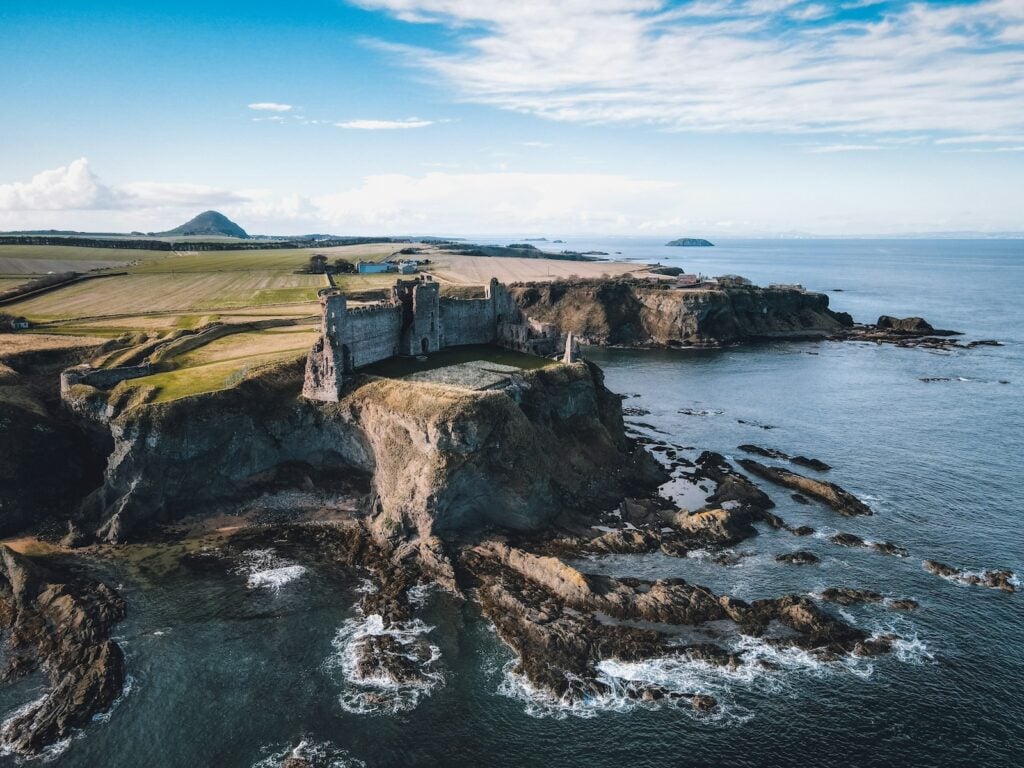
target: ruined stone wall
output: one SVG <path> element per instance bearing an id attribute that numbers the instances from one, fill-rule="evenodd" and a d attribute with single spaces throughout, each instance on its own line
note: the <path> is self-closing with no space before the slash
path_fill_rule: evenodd
<path id="1" fill-rule="evenodd" d="M 88 366 L 81 366 L 68 369 L 62 372 L 60 378 L 61 393 L 67 393 L 75 384 L 84 384 L 100 389 L 109 389 L 122 381 L 151 375 L 153 371 L 151 364 L 145 363 L 140 365 L 103 369 L 94 369 Z"/>
<path id="2" fill-rule="evenodd" d="M 349 309 L 343 322 L 339 324 L 339 332 L 335 342 L 336 357 L 343 366 L 355 368 L 367 365 L 399 354 L 399 342 L 401 337 L 402 315 L 400 307 L 386 306 Z M 349 358 L 344 358 L 346 346 Z"/>
<path id="3" fill-rule="evenodd" d="M 398 355 L 420 355 L 455 346 L 498 343 L 511 349 L 547 356 L 557 352 L 561 337 L 556 326 L 527 320 L 506 287 L 493 279 L 487 287 L 485 299 L 439 299 L 439 285 L 431 280 L 397 281 L 393 289 L 391 304 L 349 309 L 343 294 L 322 295 L 323 339 L 313 347 L 307 367 L 304 396 L 319 400 L 337 400 L 344 375 L 358 368 Z"/>
<path id="4" fill-rule="evenodd" d="M 495 341 L 497 321 L 493 302 L 488 299 L 443 299 L 440 304 L 441 328 L 441 346 L 453 346 L 471 344 L 487 344 Z"/>
<path id="5" fill-rule="evenodd" d="M 304 379 L 303 394 L 307 398 L 324 401 L 338 401 L 340 392 L 343 372 L 340 366 L 340 362 L 335 360 L 334 350 L 326 335 L 321 335 L 314 345 L 307 360 Z"/>

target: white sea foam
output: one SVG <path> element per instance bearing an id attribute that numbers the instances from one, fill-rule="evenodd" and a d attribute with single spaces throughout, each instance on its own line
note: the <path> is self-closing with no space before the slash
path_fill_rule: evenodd
<path id="1" fill-rule="evenodd" d="M 423 697 L 428 696 L 444 682 L 444 674 L 438 663 L 441 657 L 440 647 L 425 642 L 424 636 L 434 629 L 418 619 L 385 627 L 383 619 L 378 613 L 365 617 L 354 617 L 346 621 L 338 631 L 332 643 L 335 650 L 325 662 L 325 668 L 330 672 L 339 674 L 344 689 L 338 700 L 344 710 L 359 714 L 390 714 L 415 708 Z M 415 663 L 420 677 L 411 681 L 398 681 L 387 675 L 364 676 L 359 673 L 358 667 L 360 655 L 372 637 L 391 636 L 402 649 L 404 658 Z M 429 656 L 423 659 L 420 650 L 429 650 Z"/>
<path id="2" fill-rule="evenodd" d="M 136 685 L 136 680 L 132 675 L 126 674 L 120 695 L 111 704 L 109 708 L 102 712 L 93 715 L 92 722 L 108 722 L 116 709 L 133 691 Z"/>
<path id="3" fill-rule="evenodd" d="M 589 718 L 605 711 L 626 711 L 636 708 L 677 707 L 688 715 L 705 722 L 742 723 L 754 718 L 754 712 L 736 701 L 736 694 L 744 690 L 776 695 L 798 688 L 802 679 L 822 679 L 834 676 L 850 676 L 866 680 L 874 676 L 877 660 L 848 655 L 826 662 L 810 651 L 796 647 L 776 646 L 761 638 L 740 635 L 725 645 L 728 651 L 742 658 L 743 663 L 735 667 L 721 666 L 688 658 L 683 652 L 639 661 L 604 660 L 598 663 L 599 681 L 607 686 L 607 693 L 576 700 L 556 697 L 535 687 L 515 670 L 515 659 L 505 664 L 498 687 L 499 693 L 523 702 L 528 716 L 563 719 L 571 716 Z M 935 658 L 908 620 L 897 619 L 868 629 L 872 638 L 897 634 L 891 658 L 899 662 L 918 665 L 931 662 Z M 688 697 L 696 694 L 713 696 L 719 704 L 712 712 L 699 712 L 690 707 Z M 663 689 L 669 696 L 655 701 L 642 700 L 644 689 Z"/>
<path id="4" fill-rule="evenodd" d="M 76 731 L 73 735 L 49 745 L 39 753 L 34 755 L 21 755 L 12 748 L 8 742 L 15 721 L 37 710 L 47 700 L 48 692 L 43 694 L 38 698 L 30 701 L 10 713 L 0 724 L 0 756 L 6 756 L 15 755 L 17 762 L 37 761 L 46 763 L 54 760 L 63 754 L 70 746 L 73 740 L 81 736 L 81 731 Z"/>
<path id="5" fill-rule="evenodd" d="M 423 582 L 408 589 L 407 594 L 407 598 L 410 604 L 416 608 L 420 608 L 424 606 L 429 598 L 432 591 L 432 584 L 428 582 Z"/>
<path id="6" fill-rule="evenodd" d="M 247 550 L 241 554 L 239 564 L 234 572 L 247 577 L 247 587 L 255 589 L 269 589 L 276 592 L 281 590 L 283 586 L 303 576 L 306 572 L 306 568 L 281 558 L 271 549 Z"/>
<path id="7" fill-rule="evenodd" d="M 379 591 L 379 588 L 373 580 L 365 577 L 355 589 L 355 592 L 359 594 L 374 594 Z"/>
<path id="8" fill-rule="evenodd" d="M 293 758 L 307 761 L 314 768 L 365 768 L 366 763 L 353 757 L 346 751 L 327 741 L 317 742 L 304 738 L 295 746 L 265 746 L 260 750 L 267 755 L 254 764 L 252 768 L 277 768 L 285 759 Z"/>

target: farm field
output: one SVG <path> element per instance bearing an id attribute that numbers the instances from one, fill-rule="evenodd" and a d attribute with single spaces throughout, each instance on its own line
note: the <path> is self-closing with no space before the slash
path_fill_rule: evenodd
<path id="1" fill-rule="evenodd" d="M 472 285 L 484 285 L 493 277 L 504 283 L 554 280 L 574 276 L 585 278 L 597 278 L 603 275 L 617 276 L 628 273 L 638 273 L 644 271 L 645 265 L 632 263 L 603 261 L 576 261 L 528 258 L 467 256 L 444 253 L 430 254 L 432 263 L 425 268 L 439 280 L 457 284 Z"/>
<path id="2" fill-rule="evenodd" d="M 325 276 L 269 272 L 235 272 L 222 273 L 191 273 L 135 274 L 91 280 L 10 305 L 7 310 L 24 315 L 34 322 L 173 312 L 189 312 L 307 301 L 314 301 L 318 290 L 329 285 Z"/>
<path id="3" fill-rule="evenodd" d="M 327 248 L 305 248 L 270 250 L 224 251 L 158 251 L 138 249 L 117 249 L 64 246 L 0 245 L 0 276 L 29 276 L 72 271 L 121 270 L 143 273 L 269 270 L 291 272 L 305 267 L 312 254 L 324 254 L 332 261 L 336 259 L 375 261 L 383 260 L 406 245 L 395 243 L 378 243 Z"/>
<path id="4" fill-rule="evenodd" d="M 275 270 L 290 272 L 307 267 L 311 255 L 320 254 L 327 256 L 328 260 L 344 259 L 350 261 L 382 261 L 405 245 L 392 243 L 380 243 L 326 248 L 315 248 L 239 251 L 175 252 L 161 254 L 163 258 L 148 261 L 131 269 L 133 273 L 219 272 L 226 271 Z"/>
<path id="5" fill-rule="evenodd" d="M 167 255 L 161 252 L 136 249 L 114 249 L 62 246 L 0 245 L 0 275 L 44 275 L 51 272 L 58 273 L 71 271 L 82 272 L 103 269 L 124 269 L 136 263 L 152 260 Z"/>
<path id="6" fill-rule="evenodd" d="M 22 284 L 28 281 L 29 278 L 25 277 L 0 277 L 0 293 L 4 292 L 4 291 Z"/>

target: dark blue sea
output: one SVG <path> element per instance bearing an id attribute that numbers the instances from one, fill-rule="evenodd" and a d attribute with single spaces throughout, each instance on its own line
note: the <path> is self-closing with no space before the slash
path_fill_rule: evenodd
<path id="1" fill-rule="evenodd" d="M 747 599 L 788 593 L 815 594 L 830 586 L 860 587 L 919 601 L 919 611 L 898 614 L 880 605 L 830 607 L 871 632 L 896 632 L 901 638 L 891 656 L 830 664 L 744 642 L 747 653 L 771 660 L 777 668 L 725 672 L 691 663 L 607 664 L 607 675 L 713 694 L 722 704 L 714 715 L 637 705 L 614 697 L 567 709 L 539 700 L 508 674 L 510 654 L 470 606 L 427 592 L 417 626 L 436 648 L 430 687 L 364 696 L 346 678 L 346 651 L 367 627 L 351 608 L 362 586 L 353 576 L 280 561 L 273 552 L 254 552 L 227 575 L 184 567 L 170 551 L 111 567 L 132 609 L 119 631 L 131 676 L 130 690 L 108 715 L 47 757 L 55 766 L 270 767 L 295 748 L 327 765 L 408 766 L 583 766 L 590 768 L 665 766 L 1016 766 L 1024 764 L 1024 596 L 955 583 L 922 570 L 922 559 L 931 558 L 971 570 L 1002 568 L 1024 571 L 1024 241 L 820 240 L 723 242 L 710 249 L 671 249 L 651 239 L 568 240 L 563 247 L 673 264 L 710 275 L 740 274 L 760 283 L 797 283 L 829 294 L 832 306 L 866 322 L 884 314 L 923 316 L 937 327 L 962 331 L 967 339 L 998 339 L 1004 346 L 946 352 L 850 342 L 773 343 L 714 351 L 585 350 L 605 371 L 610 389 L 630 396 L 624 403 L 650 412 L 633 428 L 683 447 L 690 457 L 708 448 L 736 458 L 745 442 L 821 459 L 835 467 L 828 476 L 870 504 L 876 515 L 848 520 L 823 507 L 798 505 L 779 489 L 768 488 L 786 522 L 816 527 L 818 535 L 804 539 L 766 529 L 737 547 L 739 565 L 724 567 L 705 557 L 617 556 L 578 563 L 592 572 L 645 576 L 677 576 Z M 827 537 L 838 531 L 899 543 L 911 552 L 905 559 L 833 545 Z M 821 564 L 800 568 L 775 562 L 774 555 L 800 548 L 818 553 Z M 7 713 L 37 694 L 29 680 L 0 700 Z"/>

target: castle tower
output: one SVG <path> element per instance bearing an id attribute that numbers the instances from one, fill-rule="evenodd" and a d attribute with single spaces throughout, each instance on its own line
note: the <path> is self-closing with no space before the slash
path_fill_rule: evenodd
<path id="1" fill-rule="evenodd" d="M 485 298 L 491 302 L 495 323 L 515 323 L 521 320 L 519 311 L 506 286 L 499 282 L 497 278 L 492 277 L 485 289 Z"/>
<path id="2" fill-rule="evenodd" d="M 413 289 L 413 302 L 412 323 L 409 329 L 410 354 L 424 354 L 438 351 L 440 347 L 440 314 L 439 285 L 432 281 L 421 281 Z"/>
<path id="3" fill-rule="evenodd" d="M 307 360 L 303 389 L 303 396 L 310 399 L 325 401 L 338 401 L 343 379 L 343 374 L 353 369 L 351 350 L 346 342 L 347 338 L 347 300 L 343 294 L 329 294 L 321 296 L 322 331 L 321 336 L 314 345 Z"/>

